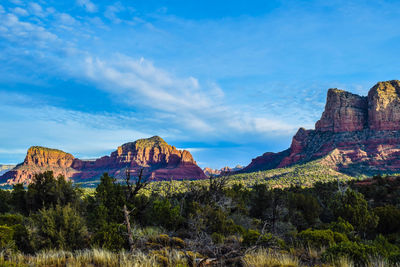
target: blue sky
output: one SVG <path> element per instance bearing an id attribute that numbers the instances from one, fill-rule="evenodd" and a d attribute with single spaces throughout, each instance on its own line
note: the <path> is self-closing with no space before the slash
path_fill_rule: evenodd
<path id="1" fill-rule="evenodd" d="M 191 151 L 200 166 L 217 168 L 239 164 L 246 165 L 253 158 L 267 151 L 279 151 L 288 148 L 292 136 L 299 127 L 313 128 L 324 107 L 327 89 L 336 87 L 364 95 L 377 81 L 399 79 L 400 62 L 397 55 L 400 50 L 400 3 L 396 1 L 180 1 L 110 1 L 76 0 L 67 1 L 45 0 L 34 1 L 2 0 L 0 6 L 0 163 L 17 163 L 23 161 L 28 146 L 39 145 L 61 149 L 81 158 L 92 158 L 108 154 L 123 143 L 158 134 L 173 146 Z"/>

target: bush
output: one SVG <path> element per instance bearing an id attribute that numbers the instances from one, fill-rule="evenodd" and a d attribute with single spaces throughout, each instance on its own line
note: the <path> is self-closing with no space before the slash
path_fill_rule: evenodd
<path id="1" fill-rule="evenodd" d="M 256 243 L 259 238 L 260 234 L 257 230 L 249 229 L 243 234 L 243 243 L 244 245 L 249 246 L 256 244 Z"/>
<path id="2" fill-rule="evenodd" d="M 168 229 L 177 229 L 181 224 L 183 220 L 182 216 L 180 214 L 180 208 L 178 205 L 174 206 L 171 203 L 168 199 L 163 199 L 165 200 L 155 200 L 153 203 L 152 210 L 150 215 L 151 217 L 150 221 L 156 225 L 158 226 L 162 226 Z"/>
<path id="3" fill-rule="evenodd" d="M 58 205 L 54 208 L 40 210 L 39 213 L 35 215 L 33 220 L 36 230 L 34 234 L 36 243 L 35 244 L 38 248 L 57 249 L 74 250 L 84 248 L 88 242 L 88 234 L 84 219 L 72 208 L 68 205 L 64 207 Z"/>
<path id="4" fill-rule="evenodd" d="M 371 245 L 375 247 L 380 255 L 386 258 L 387 258 L 391 255 L 395 255 L 400 253 L 400 248 L 390 243 L 384 236 L 380 235 L 378 235 L 372 243 L 371 241 Z"/>
<path id="5" fill-rule="evenodd" d="M 349 236 L 353 231 L 354 233 L 354 228 L 349 222 L 344 220 L 340 217 L 339 217 L 337 221 L 331 223 L 329 227 L 332 231 L 334 231 L 345 234 Z"/>
<path id="6" fill-rule="evenodd" d="M 20 224 L 17 224 L 10 227 L 13 229 L 13 239 L 18 249 L 19 250 L 25 253 L 29 253 L 33 252 L 30 240 L 28 231 L 25 226 Z"/>
<path id="7" fill-rule="evenodd" d="M 23 216 L 19 214 L 4 214 L 0 215 L 0 225 L 5 225 L 10 226 L 18 224 L 22 224 L 23 220 Z"/>
<path id="8" fill-rule="evenodd" d="M 0 249 L 13 249 L 15 248 L 15 244 L 13 238 L 14 231 L 11 227 L 7 226 L 0 226 Z"/>
<path id="9" fill-rule="evenodd" d="M 337 232 L 333 232 L 334 236 L 334 240 L 336 244 L 337 243 L 345 242 L 349 241 L 348 237 L 345 234 Z"/>
<path id="10" fill-rule="evenodd" d="M 249 229 L 243 233 L 243 243 L 246 247 L 247 246 L 257 245 L 265 247 L 276 246 L 283 248 L 285 245 L 284 241 L 274 236 L 270 233 L 266 233 L 262 235 L 256 230 L 250 229 Z"/>
<path id="11" fill-rule="evenodd" d="M 180 238 L 176 237 L 172 237 L 170 240 L 171 246 L 177 248 L 184 248 L 186 245 L 184 241 Z"/>
<path id="12" fill-rule="evenodd" d="M 61 175 L 55 178 L 52 171 L 46 171 L 46 172 L 35 175 L 33 182 L 29 185 L 26 193 L 26 197 L 27 205 L 30 211 L 37 211 L 43 208 L 48 208 L 57 205 L 66 206 L 64 205 L 70 204 L 76 206 L 79 200 L 81 195 L 81 191 L 73 185 L 72 181 L 67 181 L 64 176 Z"/>
<path id="13" fill-rule="evenodd" d="M 127 240 L 123 235 L 126 234 L 126 230 L 124 226 L 120 224 L 114 223 L 109 223 L 100 228 L 98 232 L 94 236 L 92 242 L 94 246 L 103 248 L 112 251 L 117 252 L 123 249 L 128 247 Z"/>
<path id="14" fill-rule="evenodd" d="M 390 205 L 386 205 L 388 206 L 378 207 L 374 209 L 374 213 L 379 217 L 379 223 L 378 221 L 377 231 L 378 233 L 387 234 L 396 232 L 400 231 L 400 209 L 396 208 L 397 207 Z"/>
<path id="15" fill-rule="evenodd" d="M 329 262 L 333 262 L 337 259 L 341 257 L 346 257 L 351 259 L 359 265 L 367 265 L 371 257 L 375 257 L 378 256 L 378 252 L 376 248 L 372 246 L 360 243 L 348 241 L 349 242 L 343 242 L 332 246 L 325 251 L 322 256 L 323 260 Z"/>
<path id="16" fill-rule="evenodd" d="M 316 230 L 308 229 L 303 231 L 298 234 L 298 238 L 306 245 L 317 248 L 326 247 L 328 247 L 334 244 L 335 244 L 334 233 L 331 229 L 325 230 Z"/>
<path id="17" fill-rule="evenodd" d="M 337 193 L 334 198 L 330 204 L 330 206 L 336 218 L 340 217 L 349 222 L 350 222 L 359 233 L 365 236 L 366 232 L 370 231 L 376 227 L 378 223 L 379 218 L 372 211 L 368 210 L 368 204 L 363 195 L 362 194 L 351 190 L 347 190 L 344 194 Z"/>
<path id="18" fill-rule="evenodd" d="M 213 243 L 218 244 L 219 244 L 223 243 L 224 239 L 224 236 L 221 234 L 213 232 L 211 236 Z"/>

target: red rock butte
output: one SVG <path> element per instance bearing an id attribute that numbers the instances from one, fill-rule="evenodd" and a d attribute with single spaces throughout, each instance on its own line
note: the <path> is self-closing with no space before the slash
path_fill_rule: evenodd
<path id="1" fill-rule="evenodd" d="M 34 177 L 35 174 L 50 170 L 55 176 L 62 175 L 76 182 L 85 182 L 98 180 L 101 175 L 106 172 L 110 175 L 116 178 L 124 178 L 127 168 L 133 176 L 137 176 L 142 168 L 144 169 L 144 176 L 148 179 L 155 181 L 160 180 L 186 180 L 203 179 L 207 178 L 200 167 L 198 167 L 191 154 L 185 150 L 179 150 L 168 144 L 161 138 L 156 136 L 146 139 L 140 139 L 134 142 L 124 144 L 121 146 L 109 156 L 105 156 L 95 160 L 81 160 L 68 153 L 59 150 L 36 146 L 29 148 L 26 156 L 24 162 L 18 165 L 14 168 L 0 177 L 0 183 L 14 184 L 19 183 L 30 183 Z"/>
<path id="2" fill-rule="evenodd" d="M 400 171 L 400 81 L 394 80 L 385 82 L 380 82 L 371 88 L 367 96 L 361 96 L 337 89 L 329 89 L 325 109 L 321 117 L 317 122 L 314 130 L 307 130 L 300 128 L 293 138 L 290 148 L 278 153 L 267 153 L 254 159 L 242 172 L 247 172 L 277 168 L 304 163 L 318 159 L 322 164 L 351 175 L 385 173 L 394 173 Z"/>

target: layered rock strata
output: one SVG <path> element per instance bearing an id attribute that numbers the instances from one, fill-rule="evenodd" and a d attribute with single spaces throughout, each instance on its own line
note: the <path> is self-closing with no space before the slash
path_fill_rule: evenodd
<path id="1" fill-rule="evenodd" d="M 24 162 L 20 164 L 10 171 L 0 177 L 0 183 L 6 183 L 10 184 L 31 182 L 35 174 L 48 170 L 53 171 L 56 176 L 62 175 L 75 181 L 89 181 L 96 180 L 105 172 L 117 178 L 123 178 L 127 169 L 134 176 L 138 175 L 140 170 L 143 168 L 145 177 L 152 180 L 164 180 L 175 179 L 179 180 L 188 179 L 202 179 L 206 178 L 202 170 L 198 167 L 191 154 L 185 150 L 179 150 L 168 144 L 158 136 L 156 136 L 146 139 L 141 139 L 121 146 L 109 156 L 105 156 L 95 160 L 83 160 L 75 158 L 72 155 L 59 150 L 40 147 L 31 147 L 28 151 Z"/>
<path id="2" fill-rule="evenodd" d="M 355 175 L 360 174 L 392 173 L 400 171 L 400 81 L 395 80 L 386 82 L 380 82 L 370 89 L 367 97 L 359 96 L 342 90 L 334 89 L 328 89 L 326 106 L 321 118 L 315 125 L 315 130 L 308 130 L 300 128 L 293 138 L 290 148 L 282 152 L 276 153 L 267 153 L 252 160 L 250 164 L 241 171 L 246 172 L 273 169 L 311 161 L 319 159 L 322 164 L 343 172 Z"/>

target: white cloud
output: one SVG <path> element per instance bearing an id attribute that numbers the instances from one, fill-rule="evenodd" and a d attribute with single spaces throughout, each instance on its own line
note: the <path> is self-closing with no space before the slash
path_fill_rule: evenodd
<path id="1" fill-rule="evenodd" d="M 59 14 L 59 16 L 61 23 L 68 25 L 71 25 L 78 24 L 78 21 L 70 15 L 66 13 L 63 13 Z"/>
<path id="2" fill-rule="evenodd" d="M 5 12 L 5 11 L 2 5 L 0 5 L 0 14 L 6 13 Z"/>
<path id="3" fill-rule="evenodd" d="M 32 14 L 33 14 L 39 17 L 44 17 L 46 15 L 42 8 L 39 4 L 32 2 L 30 3 L 29 4 L 29 8 Z"/>
<path id="4" fill-rule="evenodd" d="M 85 64 L 86 74 L 94 81 L 98 83 L 102 88 L 118 95 L 123 95 L 126 101 L 134 105 L 148 100 L 146 104 L 158 110 L 171 111 L 175 111 L 185 109 L 199 110 L 208 107 L 209 102 L 205 95 L 198 91 L 199 85 L 197 80 L 192 77 L 185 79 L 176 78 L 162 69 L 156 68 L 153 63 L 142 58 L 137 60 L 121 55 L 116 55 L 113 59 L 108 61 L 97 58 L 87 57 Z"/>
<path id="5" fill-rule="evenodd" d="M 17 7 L 13 9 L 13 13 L 20 16 L 27 16 L 28 14 L 28 13 L 25 9 L 18 7 Z"/>
<path id="6" fill-rule="evenodd" d="M 117 14 L 125 9 L 123 5 L 119 2 L 116 2 L 116 3 L 107 7 L 105 13 L 104 11 L 104 16 L 113 22 L 117 24 L 122 22 L 122 21 L 117 15 Z"/>
<path id="7" fill-rule="evenodd" d="M 137 60 L 121 55 L 115 55 L 112 59 L 108 60 L 90 57 L 86 58 L 85 65 L 85 73 L 90 80 L 96 83 L 98 88 L 109 92 L 129 106 L 150 108 L 153 113 L 157 110 L 163 113 L 163 119 L 182 127 L 200 132 L 216 134 L 234 130 L 243 133 L 247 132 L 268 133 L 272 134 L 279 133 L 289 134 L 295 131 L 295 127 L 279 120 L 270 118 L 265 113 L 265 117 L 247 112 L 240 112 L 244 107 L 233 106 L 226 102 L 223 90 L 215 83 L 210 83 L 204 86 L 195 77 L 178 78 L 164 70 L 156 67 L 149 61 L 143 58 Z"/>
<path id="8" fill-rule="evenodd" d="M 0 25 L 6 29 L 5 31 L 0 31 L 0 35 L 5 38 L 11 41 L 18 42 L 29 40 L 30 42 L 35 41 L 39 41 L 38 45 L 45 46 L 47 42 L 51 42 L 57 40 L 57 36 L 54 34 L 46 30 L 45 28 L 32 23 L 21 21 L 19 19 L 16 15 L 9 13 L 4 15 L 0 15 Z"/>
<path id="9" fill-rule="evenodd" d="M 37 145 L 61 149 L 65 151 L 81 157 L 98 156 L 102 156 L 114 150 L 123 143 L 136 140 L 140 138 L 149 137 L 150 135 L 135 129 L 135 124 L 138 122 L 133 118 L 124 117 L 120 115 L 112 114 L 93 114 L 60 108 L 43 104 L 37 105 L 31 98 L 31 104 L 27 104 L 23 101 L 19 105 L 13 98 L 15 94 L 8 95 L 3 92 L 0 107 L 0 123 L 3 129 L 0 133 L 0 140 L 2 140 L 2 145 L 0 153 L 19 154 L 22 160 L 27 148 L 33 145 Z M 22 95 L 17 99 L 28 99 L 30 98 Z"/>
<path id="10" fill-rule="evenodd" d="M 9 0 L 10 2 L 16 5 L 21 5 L 24 3 L 20 0 Z"/>
<path id="11" fill-rule="evenodd" d="M 77 4 L 82 7 L 84 7 L 86 11 L 92 13 L 97 12 L 98 8 L 97 7 L 94 3 L 89 0 L 77 0 Z"/>

